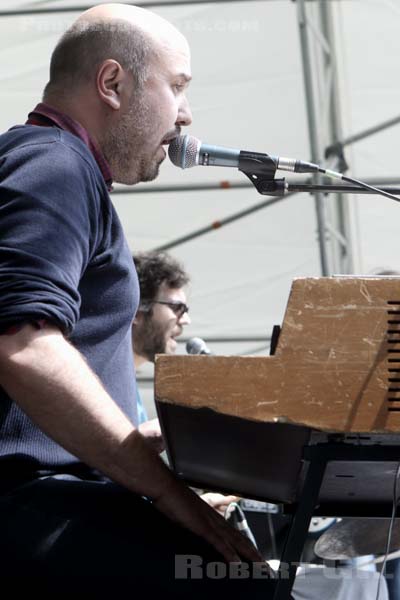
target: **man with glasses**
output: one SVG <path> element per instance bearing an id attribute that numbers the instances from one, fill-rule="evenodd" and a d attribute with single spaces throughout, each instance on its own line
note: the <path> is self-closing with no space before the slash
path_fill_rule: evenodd
<path id="1" fill-rule="evenodd" d="M 177 346 L 176 338 L 182 334 L 183 328 L 191 322 L 190 318 L 185 289 L 191 279 L 180 263 L 168 254 L 154 251 L 135 254 L 134 261 L 138 276 L 141 297 L 139 308 L 133 323 L 132 334 L 135 369 L 148 362 L 154 362 L 156 354 L 171 354 L 175 353 Z M 164 448 L 158 419 L 148 420 L 147 412 L 138 393 L 137 398 L 137 405 L 141 432 L 146 435 L 147 440 L 152 441 L 156 451 L 161 452 Z M 200 497 L 223 516 L 230 503 L 239 500 L 236 496 L 213 493 L 204 493 Z"/>
<path id="2" fill-rule="evenodd" d="M 147 362 L 154 362 L 156 354 L 172 354 L 176 351 L 177 345 L 176 338 L 181 335 L 184 327 L 190 323 L 189 308 L 186 303 L 185 287 L 189 282 L 189 277 L 179 262 L 166 253 L 149 252 L 136 254 L 133 258 L 138 275 L 140 292 L 140 306 L 133 322 L 132 333 L 135 369 Z M 138 393 L 138 410 L 139 422 L 142 424 L 148 420 L 146 411 Z"/>

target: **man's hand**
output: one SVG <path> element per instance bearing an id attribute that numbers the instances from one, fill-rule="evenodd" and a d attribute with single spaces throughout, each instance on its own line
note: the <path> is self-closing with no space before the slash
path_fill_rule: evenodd
<path id="1" fill-rule="evenodd" d="M 205 502 L 194 492 L 179 481 L 175 480 L 171 486 L 166 488 L 161 495 L 153 503 L 155 507 L 171 519 L 205 539 L 229 562 L 265 562 L 249 539 L 236 529 L 231 526 L 226 520 Z"/>
<path id="2" fill-rule="evenodd" d="M 139 425 L 138 429 L 141 433 L 151 445 L 155 451 L 159 454 L 165 450 L 165 446 L 160 427 L 158 418 L 149 420 Z"/>
<path id="3" fill-rule="evenodd" d="M 237 496 L 231 495 L 225 495 L 218 493 L 214 493 L 208 492 L 200 495 L 201 499 L 204 501 L 215 510 L 222 516 L 224 516 L 225 512 L 229 505 L 233 502 L 237 502 L 241 499 Z"/>

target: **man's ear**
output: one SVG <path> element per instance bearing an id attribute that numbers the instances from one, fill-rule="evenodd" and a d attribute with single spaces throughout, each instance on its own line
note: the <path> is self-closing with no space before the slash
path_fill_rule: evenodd
<path id="1" fill-rule="evenodd" d="M 132 79 L 129 75 L 118 62 L 112 59 L 107 59 L 102 64 L 98 71 L 96 83 L 99 96 L 108 106 L 114 110 L 120 110 L 124 98 L 127 93 L 130 97 L 131 91 Z"/>

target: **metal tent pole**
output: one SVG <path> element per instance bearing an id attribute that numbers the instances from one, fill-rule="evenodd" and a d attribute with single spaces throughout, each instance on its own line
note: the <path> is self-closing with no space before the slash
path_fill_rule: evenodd
<path id="1" fill-rule="evenodd" d="M 342 171 L 347 168 L 343 155 L 343 147 L 339 142 L 343 137 L 341 120 L 340 103 L 332 12 L 332 4 L 323 0 L 312 3 L 302 0 L 297 0 L 298 16 L 308 125 L 312 161 L 321 164 L 325 164 L 325 153 L 322 148 L 331 148 L 329 168 Z M 349 273 L 354 270 L 350 224 L 351 224 L 349 203 L 341 192 L 328 197 L 318 190 L 315 195 L 322 275 L 327 275 L 334 272 Z M 319 184 L 321 180 L 320 176 L 315 175 L 314 184 Z"/>
<path id="2" fill-rule="evenodd" d="M 322 164 L 322 155 L 316 109 L 316 104 L 315 83 L 313 80 L 313 69 L 310 52 L 309 34 L 306 9 L 305 0 L 297 0 L 297 12 L 302 58 L 302 62 L 306 102 L 306 106 L 312 162 L 318 164 Z M 324 200 L 322 192 L 315 192 L 315 202 L 319 240 L 321 271 L 323 275 L 328 275 L 330 271 L 330 267 L 328 259 L 328 255 L 326 231 L 326 221 Z M 321 182 L 321 178 L 320 174 L 316 174 L 312 181 L 317 184 Z"/>
<path id="3" fill-rule="evenodd" d="M 343 137 L 341 113 L 340 92 L 338 82 L 335 41 L 333 26 L 332 5 L 320 0 L 320 19 L 322 31 L 329 46 L 329 52 L 323 52 L 325 80 L 327 75 L 329 79 L 329 88 L 326 100 L 328 104 L 328 122 L 329 139 L 325 141 L 325 146 L 330 143 L 334 144 Z M 335 273 L 350 273 L 354 271 L 354 264 L 351 237 L 351 212 L 348 197 L 341 193 L 333 195 L 330 216 L 331 226 L 333 233 L 330 240 L 333 268 Z M 336 154 L 336 166 L 340 172 L 346 169 L 342 148 Z"/>

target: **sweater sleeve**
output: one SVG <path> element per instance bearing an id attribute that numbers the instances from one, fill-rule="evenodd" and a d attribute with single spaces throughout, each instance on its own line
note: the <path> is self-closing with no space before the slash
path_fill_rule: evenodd
<path id="1" fill-rule="evenodd" d="M 0 330 L 22 321 L 45 319 L 58 325 L 67 336 L 72 332 L 79 315 L 80 303 L 79 284 L 81 276 L 88 263 L 96 241 L 96 223 L 99 210 L 95 179 L 92 166 L 78 151 L 59 140 L 50 142 L 24 145 L 3 156 L 0 161 Z"/>

